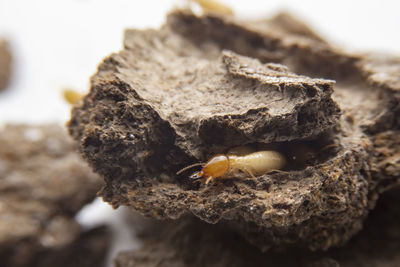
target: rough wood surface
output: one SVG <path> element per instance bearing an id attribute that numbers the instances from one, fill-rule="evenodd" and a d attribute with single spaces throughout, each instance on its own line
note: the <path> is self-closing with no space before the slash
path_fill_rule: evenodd
<path id="1" fill-rule="evenodd" d="M 102 183 L 101 178 L 92 172 L 78 154 L 76 146 L 61 126 L 51 124 L 39 126 L 15 125 L 6 125 L 0 132 L 0 256 L 1 260 L 0 266 L 70 266 L 76 263 L 96 263 L 100 264 L 108 244 L 109 235 L 105 229 L 98 229 L 86 234 L 73 217 L 83 206 L 93 200 Z M 69 258 L 65 256 L 75 254 L 77 256 L 87 254 L 85 260 Z M 99 242 L 97 246 L 90 247 L 92 242 Z"/>
<path id="2" fill-rule="evenodd" d="M 196 16 L 187 11 L 178 11 L 169 15 L 166 24 L 159 30 L 127 30 L 122 51 L 107 58 L 99 67 L 98 72 L 92 79 L 90 92 L 81 103 L 74 108 L 69 126 L 70 133 L 79 142 L 81 151 L 95 171 L 105 176 L 106 185 L 101 192 L 102 197 L 114 206 L 127 205 L 146 215 L 162 219 L 176 219 L 186 214 L 192 214 L 209 223 L 219 223 L 230 226 L 262 250 L 296 245 L 316 250 L 342 244 L 361 229 L 363 220 L 374 205 L 379 193 L 399 183 L 399 134 L 399 100 L 398 79 L 399 61 L 393 57 L 384 58 L 374 55 L 351 55 L 326 43 L 311 30 L 288 15 L 282 14 L 270 20 L 258 21 L 239 21 L 233 18 L 214 15 Z M 257 149 L 272 148 L 280 151 L 289 159 L 284 173 L 271 173 L 252 179 L 246 175 L 237 175 L 209 186 L 195 184 L 186 177 L 191 173 L 177 176 L 176 171 L 188 164 L 205 161 L 214 154 L 226 152 L 231 147 L 248 144 Z M 393 157 L 389 163 L 386 158 L 388 154 Z M 395 144 L 388 149 L 385 144 Z"/>
<path id="3" fill-rule="evenodd" d="M 233 232 L 221 227 L 202 223 L 192 218 L 186 218 L 175 221 L 156 223 L 152 221 L 134 220 L 137 226 L 136 231 L 144 245 L 140 250 L 122 252 L 115 258 L 115 267 L 139 267 L 172 266 L 182 267 L 213 266 L 219 267 L 272 266 L 289 267 L 293 266 L 306 267 L 351 267 L 355 266 L 376 267 L 393 267 L 398 266 L 400 259 L 400 208 L 396 203 L 400 202 L 399 187 L 386 193 L 379 199 L 376 209 L 372 211 L 365 223 L 363 230 L 352 239 L 349 243 L 342 247 L 333 249 L 326 252 L 312 252 L 302 249 L 292 249 L 288 251 L 262 253 Z"/>

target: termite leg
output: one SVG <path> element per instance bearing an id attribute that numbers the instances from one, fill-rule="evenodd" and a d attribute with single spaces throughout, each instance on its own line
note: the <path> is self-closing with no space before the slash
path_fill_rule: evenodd
<path id="1" fill-rule="evenodd" d="M 273 169 L 269 171 L 266 173 L 278 172 L 276 173 L 289 174 L 291 173 L 286 171 L 275 169 Z"/>
<path id="2" fill-rule="evenodd" d="M 244 167 L 244 170 L 253 178 L 251 179 L 257 180 L 257 179 L 253 173 L 246 167 Z"/>
<path id="3" fill-rule="evenodd" d="M 332 149 L 330 148 L 335 148 L 340 147 L 340 145 L 336 143 L 332 143 L 334 144 L 330 144 L 325 146 L 318 151 L 317 154 L 319 154 L 326 151 L 327 150 Z"/>
<path id="4" fill-rule="evenodd" d="M 205 183 L 207 186 L 209 182 L 213 180 L 213 177 L 211 176 L 209 177 L 208 177 Z"/>

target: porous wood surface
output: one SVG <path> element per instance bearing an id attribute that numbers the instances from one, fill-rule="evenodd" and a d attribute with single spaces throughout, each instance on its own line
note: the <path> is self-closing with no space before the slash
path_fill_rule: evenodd
<path id="1" fill-rule="evenodd" d="M 101 178 L 93 172 L 81 158 L 77 150 L 76 145 L 67 134 L 64 128 L 55 124 L 37 126 L 21 125 L 7 125 L 0 130 L 0 266 L 85 266 L 90 263 L 101 264 L 108 246 L 109 234 L 106 229 L 99 229 L 87 232 L 75 221 L 74 217 L 79 210 L 94 199 L 102 184 Z"/>
<path id="2" fill-rule="evenodd" d="M 269 20 L 255 21 L 240 21 L 232 17 L 213 15 L 196 16 L 189 11 L 176 11 L 168 16 L 166 24 L 159 30 L 127 30 L 123 50 L 104 59 L 92 79 L 90 92 L 73 110 L 69 128 L 70 133 L 79 143 L 81 153 L 95 171 L 104 176 L 106 184 L 100 193 L 103 199 L 114 206 L 127 205 L 145 215 L 161 219 L 177 219 L 185 215 L 193 215 L 208 223 L 229 226 L 263 251 L 293 246 L 306 247 L 312 250 L 323 250 L 345 243 L 362 228 L 362 223 L 382 192 L 399 183 L 399 122 L 400 98 L 398 77 L 400 61 L 397 57 L 372 54 L 350 54 L 327 43 L 305 25 L 287 14 L 281 14 Z M 176 176 L 178 169 L 193 163 L 204 162 L 214 154 L 224 153 L 230 148 L 239 145 L 249 145 L 256 149 L 273 148 L 287 156 L 288 163 L 283 172 L 274 172 L 259 176 L 255 180 L 245 174 L 232 175 L 231 179 L 218 180 L 210 185 L 196 183 L 189 179 L 190 171 Z"/>

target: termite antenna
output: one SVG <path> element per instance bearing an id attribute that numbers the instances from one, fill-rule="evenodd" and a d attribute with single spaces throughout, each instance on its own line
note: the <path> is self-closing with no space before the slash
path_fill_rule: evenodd
<path id="1" fill-rule="evenodd" d="M 193 167 L 199 166 L 203 166 L 205 164 L 203 163 L 196 163 L 185 167 L 177 172 L 176 175 L 178 175 L 187 170 Z"/>

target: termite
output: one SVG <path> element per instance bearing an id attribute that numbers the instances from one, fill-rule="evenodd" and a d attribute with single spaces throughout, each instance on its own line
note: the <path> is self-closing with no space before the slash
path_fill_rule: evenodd
<path id="1" fill-rule="evenodd" d="M 219 154 L 214 156 L 205 163 L 197 163 L 186 167 L 177 172 L 177 175 L 195 166 L 203 166 L 201 170 L 192 174 L 189 178 L 192 179 L 206 178 L 205 184 L 207 184 L 215 178 L 225 178 L 230 174 L 240 171 L 248 173 L 254 180 L 256 176 L 265 174 L 272 171 L 281 169 L 286 163 L 285 157 L 280 153 L 276 151 L 268 150 L 253 152 L 247 147 L 239 147 L 232 149 L 226 154 Z"/>

